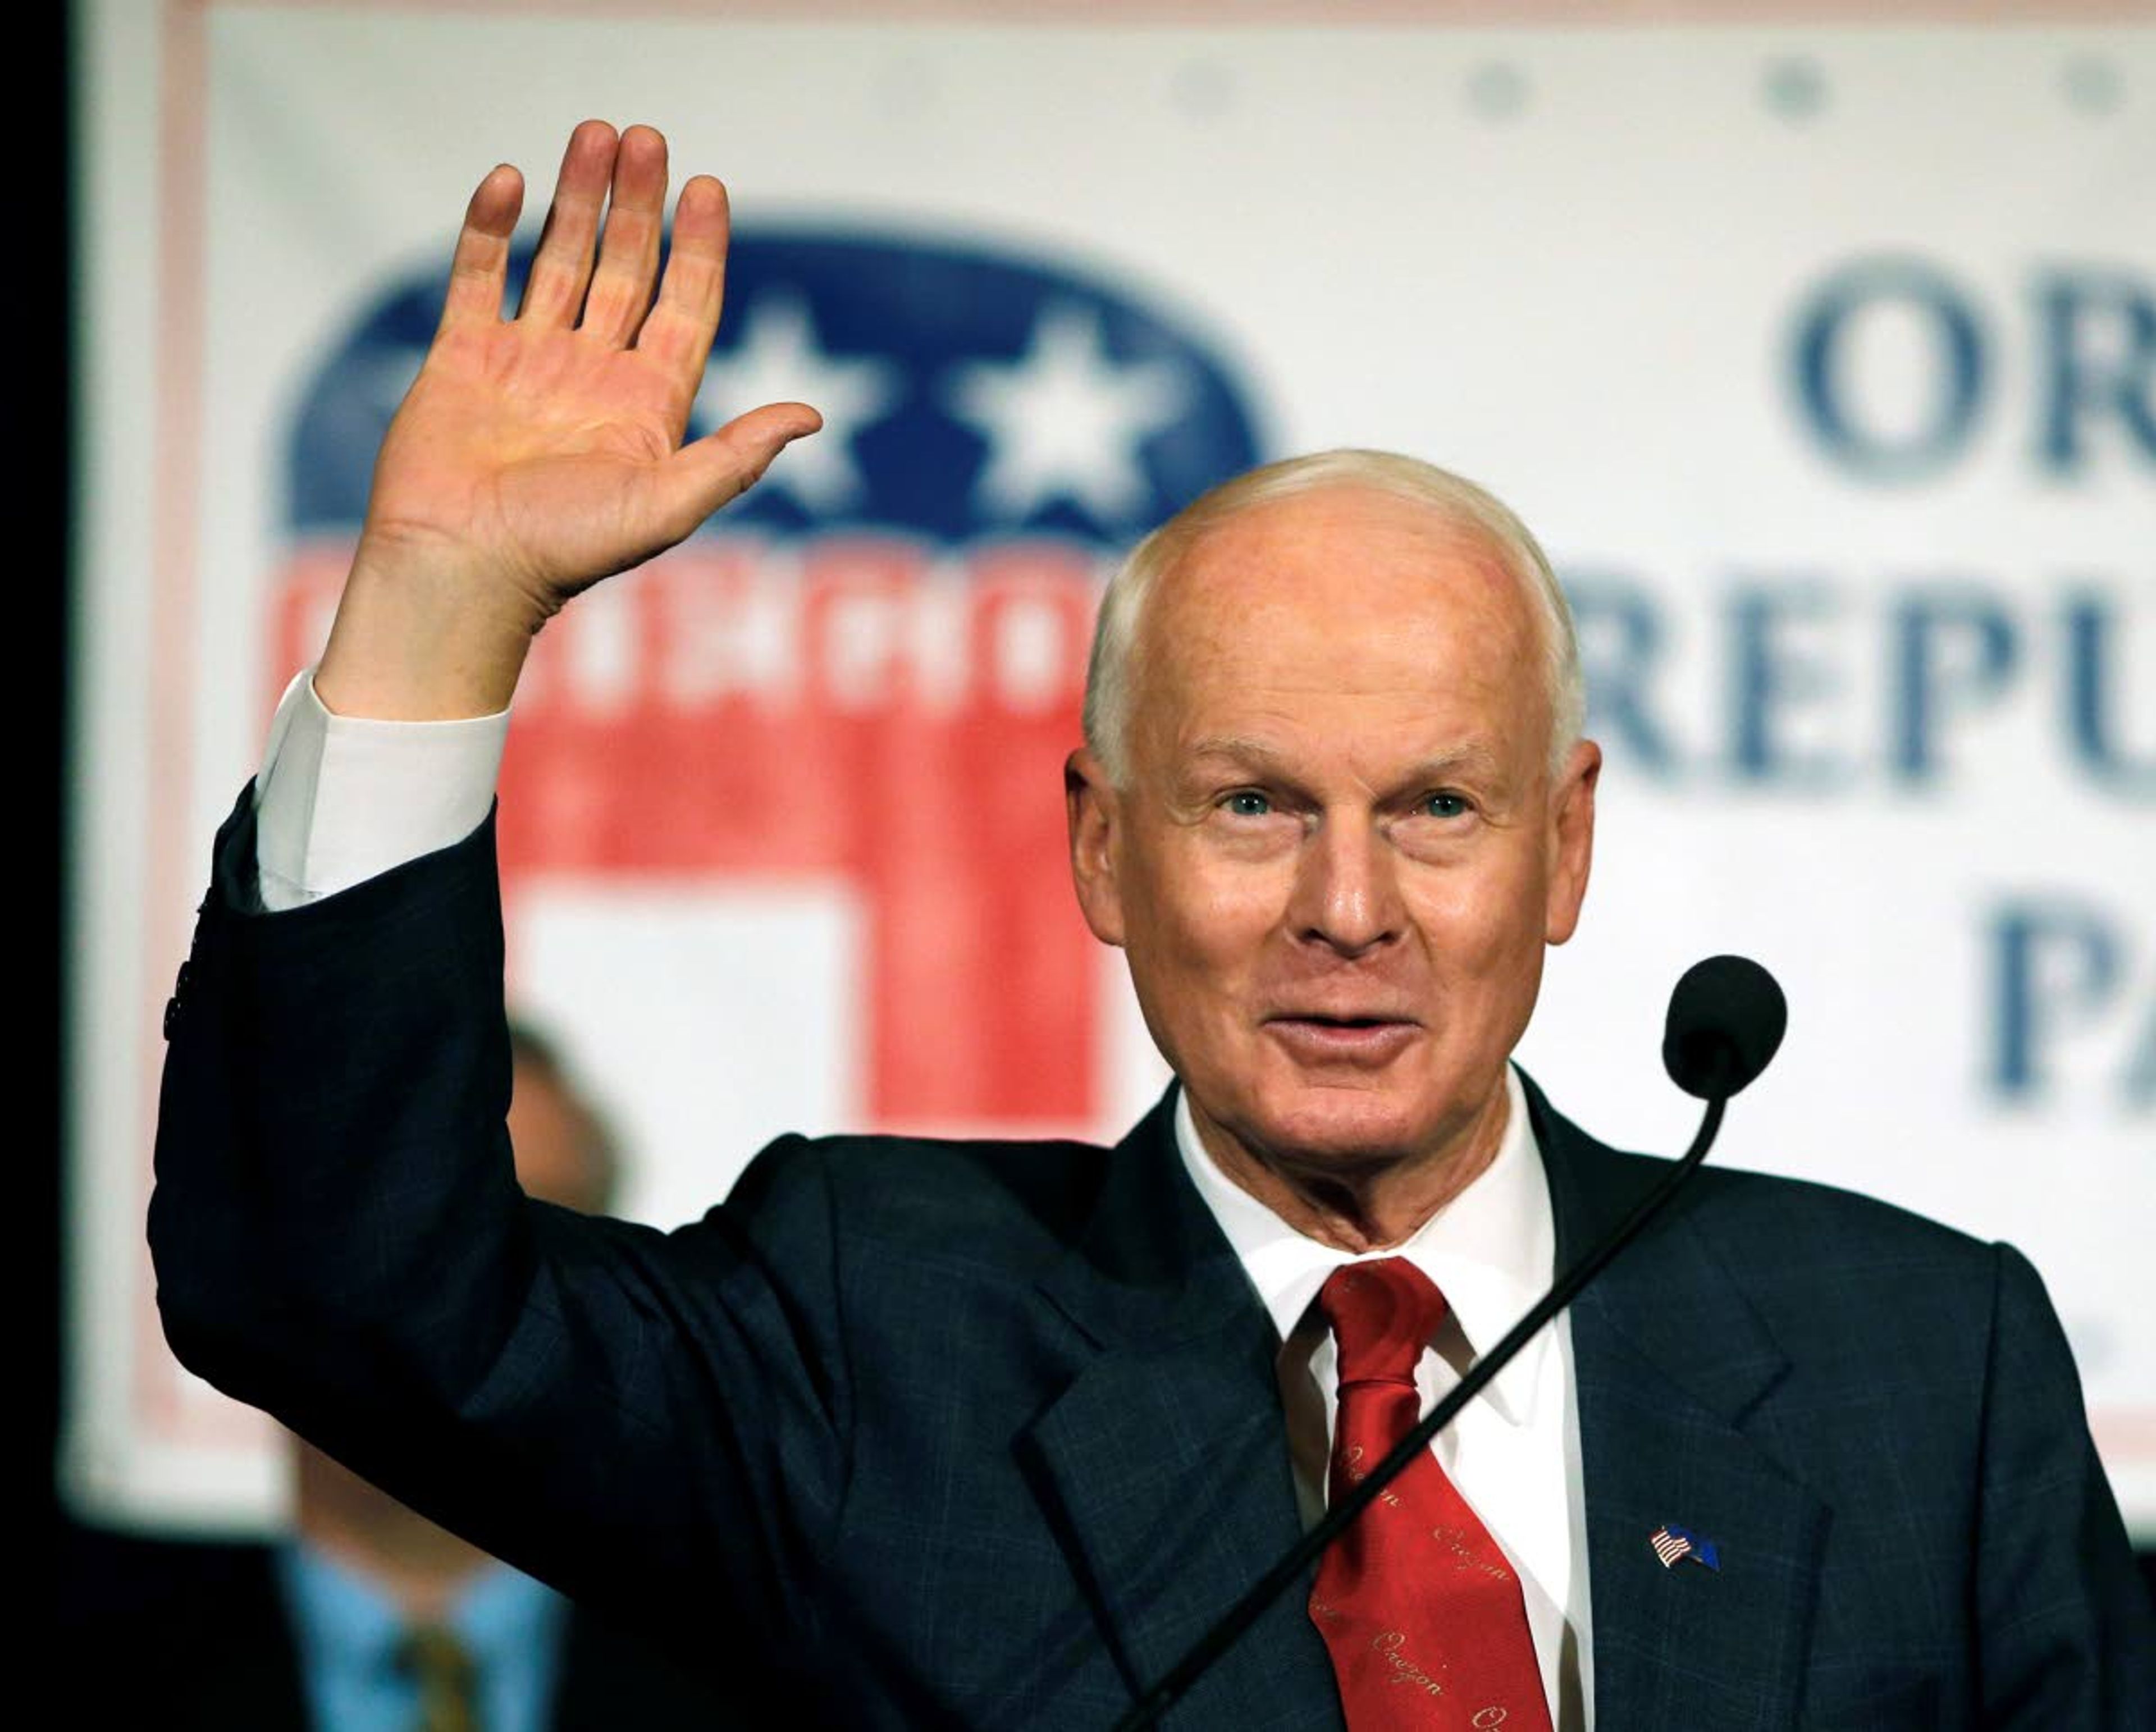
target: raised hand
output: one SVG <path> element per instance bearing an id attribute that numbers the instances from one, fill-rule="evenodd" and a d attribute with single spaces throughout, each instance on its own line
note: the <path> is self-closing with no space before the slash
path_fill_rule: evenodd
<path id="1" fill-rule="evenodd" d="M 533 633 L 577 592 L 672 546 L 753 483 L 787 442 L 821 426 L 814 410 L 797 403 L 764 405 L 687 446 L 681 442 L 721 310 L 728 231 L 726 194 L 718 181 L 700 175 L 682 187 L 664 276 L 658 269 L 667 178 L 665 141 L 654 130 L 585 121 L 571 136 L 519 312 L 505 320 L 501 309 L 511 237 L 522 202 L 522 177 L 506 164 L 490 172 L 473 195 L 457 245 L 441 323 L 421 372 L 392 423 L 377 461 L 368 512 L 315 689 L 331 710 L 383 719 L 421 720 L 485 714 L 506 706 Z"/>

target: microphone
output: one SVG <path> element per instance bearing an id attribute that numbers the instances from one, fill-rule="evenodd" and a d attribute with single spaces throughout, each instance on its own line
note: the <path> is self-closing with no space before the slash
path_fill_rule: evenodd
<path id="1" fill-rule="evenodd" d="M 1699 1129 L 1684 1156 L 1624 1217 L 1577 1262 L 1404 1437 L 1257 1581 L 1116 1724 L 1113 1732 L 1142 1732 L 1158 1721 L 1345 1528 L 1353 1521 L 1539 1331 L 1659 1215 L 1703 1160 L 1718 1133 L 1727 1100 L 1760 1075 L 1776 1052 L 1786 1029 L 1786 1000 L 1767 970 L 1745 957 L 1725 955 L 1705 959 L 1686 971 L 1671 992 L 1662 1049 L 1666 1068 L 1681 1089 L 1707 1102 Z"/>
<path id="2" fill-rule="evenodd" d="M 1741 956 L 1724 955 L 1705 959 L 1687 970 L 1672 991 L 1661 1053 L 1666 1071 L 1681 1089 L 1702 1099 L 1727 1099 L 1740 1092 L 1762 1073 L 1778 1049 L 1787 1025 L 1787 1002 L 1773 976 L 1761 966 Z"/>

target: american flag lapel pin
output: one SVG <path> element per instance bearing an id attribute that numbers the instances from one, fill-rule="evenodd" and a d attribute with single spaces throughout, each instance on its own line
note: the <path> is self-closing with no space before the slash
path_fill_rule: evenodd
<path id="1" fill-rule="evenodd" d="M 1665 1524 L 1649 1536 L 1650 1546 L 1665 1569 L 1673 1568 L 1680 1560 L 1688 1560 L 1718 1573 L 1719 1561 L 1716 1544 L 1685 1528 Z"/>

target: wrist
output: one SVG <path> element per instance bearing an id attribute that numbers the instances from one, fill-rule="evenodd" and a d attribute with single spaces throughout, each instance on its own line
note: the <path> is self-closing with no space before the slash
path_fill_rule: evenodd
<path id="1" fill-rule="evenodd" d="M 401 721 L 449 720 L 496 714 L 509 707 L 526 655 L 545 615 L 499 582 L 485 583 L 442 563 L 385 559 L 362 538 L 313 684 L 323 706 L 340 715 Z"/>

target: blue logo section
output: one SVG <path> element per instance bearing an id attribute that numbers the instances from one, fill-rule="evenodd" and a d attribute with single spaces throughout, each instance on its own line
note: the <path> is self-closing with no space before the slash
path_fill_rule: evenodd
<path id="1" fill-rule="evenodd" d="M 807 400 L 825 413 L 826 431 L 793 447 L 726 520 L 775 532 L 874 528 L 944 543 L 1025 531 L 1120 546 L 1260 456 L 1251 407 L 1223 357 L 1197 334 L 1103 280 L 992 250 L 986 243 L 932 243 L 904 235 L 802 229 L 737 232 L 729 265 L 727 310 L 688 428 L 692 438 L 767 400 Z M 434 333 L 443 283 L 433 264 L 385 290 L 331 353 L 304 395 L 289 448 L 289 528 L 297 535 L 352 530 L 362 517 L 374 453 Z M 530 261 L 528 244 L 512 260 L 512 300 Z"/>

